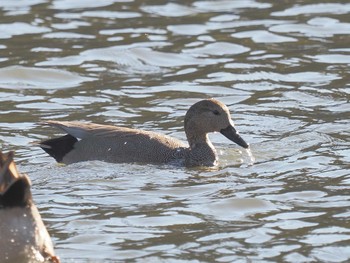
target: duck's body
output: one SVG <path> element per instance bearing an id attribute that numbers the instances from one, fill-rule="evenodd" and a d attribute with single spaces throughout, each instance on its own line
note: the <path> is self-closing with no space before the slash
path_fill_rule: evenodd
<path id="1" fill-rule="evenodd" d="M 57 161 L 67 164 L 83 161 L 92 160 L 101 160 L 114 163 L 131 162 L 158 163 L 165 163 L 181 159 L 188 146 L 180 141 L 170 137 L 162 135 L 158 133 L 107 125 L 92 124 L 77 122 L 61 122 L 51 121 L 46 123 L 59 128 L 70 134 L 64 138 L 75 143 L 72 150 L 67 153 L 63 156 L 57 156 Z M 62 141 L 58 144 L 62 147 Z M 79 142 L 76 138 L 82 139 Z M 48 141 L 41 144 L 47 144 Z"/>
<path id="2" fill-rule="evenodd" d="M 58 263 L 59 259 L 55 255 L 51 239 L 36 207 L 32 200 L 30 189 L 30 179 L 25 175 L 19 174 L 13 161 L 13 153 L 11 152 L 7 155 L 0 153 L 0 256 L 1 262 L 17 263 L 28 262 L 51 262 Z"/>
<path id="3" fill-rule="evenodd" d="M 229 139 L 246 148 L 248 147 L 244 140 L 239 136 L 233 126 L 228 109 L 225 105 L 214 99 L 200 101 L 190 108 L 185 117 L 185 130 L 189 144 L 184 143 L 177 139 L 159 133 L 121 127 L 77 122 L 53 121 L 46 122 L 48 125 L 60 128 L 69 135 L 41 142 L 41 147 L 58 161 L 68 164 L 81 161 L 94 160 L 99 160 L 116 163 L 127 162 L 152 163 L 174 163 L 189 166 L 213 166 L 217 164 L 217 154 L 215 149 L 208 137 L 208 133 L 217 131 L 222 133 Z"/>
<path id="4" fill-rule="evenodd" d="M 3 259 L 1 262 L 15 263 L 14 262 L 20 263 L 25 262 L 59 262 L 52 260 L 54 253 L 50 237 L 42 221 L 36 206 L 28 206 L 26 207 L 16 207 L 0 211 L 0 231 L 1 235 L 0 246 L 0 258 Z"/>

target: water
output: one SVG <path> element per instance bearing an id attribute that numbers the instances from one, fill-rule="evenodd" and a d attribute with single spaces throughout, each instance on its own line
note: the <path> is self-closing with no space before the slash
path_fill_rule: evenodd
<path id="1" fill-rule="evenodd" d="M 9 1 L 3 0 L 0 5 L 0 141 L 2 150 L 16 150 L 19 169 L 29 174 L 33 183 L 33 195 L 55 244 L 57 254 L 66 262 L 346 262 L 350 260 L 350 191 L 349 94 L 350 36 L 350 4 L 346 1 L 214 1 L 141 1 L 123 0 L 77 1 L 55 0 Z M 190 104 L 207 97 L 217 98 L 228 105 L 240 134 L 251 146 L 252 157 L 219 134 L 210 135 L 220 154 L 220 165 L 215 169 L 189 169 L 167 166 L 89 162 L 64 166 L 58 165 L 33 143 L 60 134 L 57 130 L 41 125 L 40 121 L 52 119 L 90 121 L 158 131 L 184 140 L 183 117 Z"/>

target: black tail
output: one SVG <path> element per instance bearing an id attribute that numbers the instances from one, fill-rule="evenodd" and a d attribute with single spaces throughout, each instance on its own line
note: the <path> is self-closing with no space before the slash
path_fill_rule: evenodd
<path id="1" fill-rule="evenodd" d="M 64 156 L 71 151 L 74 147 L 74 145 L 78 140 L 74 137 L 68 134 L 67 135 L 57 138 L 50 139 L 42 142 L 40 143 L 40 147 L 51 156 L 58 162 L 62 161 Z"/>

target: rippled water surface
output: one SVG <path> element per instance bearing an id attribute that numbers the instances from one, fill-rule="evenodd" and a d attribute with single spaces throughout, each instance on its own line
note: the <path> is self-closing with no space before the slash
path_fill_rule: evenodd
<path id="1" fill-rule="evenodd" d="M 0 143 L 3 150 L 16 150 L 19 168 L 30 175 L 33 183 L 33 195 L 55 244 L 57 254 L 66 262 L 350 262 L 350 151 L 349 132 L 350 4 L 346 1 L 239 1 L 217 0 L 213 1 L 59 0 L 30 0 L 22 1 L 2 0 L 0 5 Z M 39 125 L 44 120 L 76 120 L 119 125 L 157 131 L 185 140 L 183 118 L 186 111 L 195 101 L 212 96 L 226 103 L 243 138 L 250 143 L 255 162 L 252 166 L 249 154 L 218 134 L 210 135 L 220 154 L 220 166 L 216 169 L 190 169 L 168 166 L 87 162 L 64 166 L 58 165 L 33 143 L 60 134 L 57 130 Z"/>

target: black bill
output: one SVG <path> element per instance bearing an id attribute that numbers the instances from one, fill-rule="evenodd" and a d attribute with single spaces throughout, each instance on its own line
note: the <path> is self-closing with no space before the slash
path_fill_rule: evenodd
<path id="1" fill-rule="evenodd" d="M 249 146 L 240 136 L 236 130 L 232 125 L 230 125 L 226 128 L 221 130 L 220 133 L 224 135 L 225 137 L 234 142 L 240 146 L 244 148 L 249 148 Z"/>

